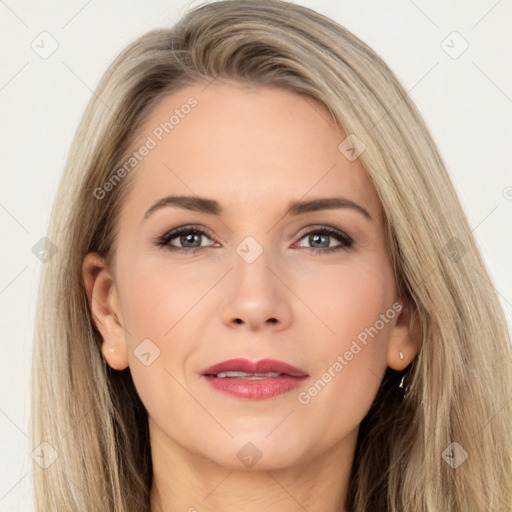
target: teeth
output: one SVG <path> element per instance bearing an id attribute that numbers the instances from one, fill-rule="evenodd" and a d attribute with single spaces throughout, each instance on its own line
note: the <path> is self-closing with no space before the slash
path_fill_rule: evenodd
<path id="1" fill-rule="evenodd" d="M 221 372 L 216 375 L 217 378 L 236 377 L 241 378 L 249 380 L 258 380 L 273 377 L 277 377 L 283 375 L 282 373 L 273 372 L 261 373 L 248 373 L 240 371 L 228 371 L 224 372 Z"/>

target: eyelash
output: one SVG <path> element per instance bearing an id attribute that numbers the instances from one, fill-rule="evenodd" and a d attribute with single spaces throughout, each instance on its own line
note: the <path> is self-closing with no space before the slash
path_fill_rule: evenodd
<path id="1" fill-rule="evenodd" d="M 178 247 L 170 245 L 171 240 L 184 234 L 196 234 L 203 235 L 211 239 L 207 230 L 198 226 L 185 226 L 169 231 L 155 241 L 155 245 L 163 247 L 173 252 L 178 251 L 194 254 L 206 248 L 205 246 L 193 247 Z M 322 226 L 319 228 L 313 229 L 301 234 L 300 239 L 301 240 L 308 235 L 313 234 L 323 234 L 337 239 L 343 245 L 326 248 L 302 247 L 312 252 L 330 253 L 348 249 L 352 247 L 353 241 L 350 237 L 341 231 L 328 226 Z"/>

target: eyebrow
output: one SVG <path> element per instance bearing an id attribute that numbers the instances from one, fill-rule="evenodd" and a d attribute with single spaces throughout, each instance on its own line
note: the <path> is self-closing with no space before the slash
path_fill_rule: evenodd
<path id="1" fill-rule="evenodd" d="M 172 195 L 160 199 L 149 208 L 144 215 L 143 220 L 147 219 L 154 212 L 164 207 L 173 206 L 192 211 L 210 214 L 217 216 L 221 215 L 223 210 L 218 201 L 197 196 L 180 196 Z M 289 215 L 293 216 L 311 212 L 329 209 L 348 208 L 356 210 L 369 220 L 373 220 L 371 216 L 367 210 L 355 202 L 345 198 L 340 197 L 322 198 L 305 201 L 303 200 L 290 202 L 283 216 Z"/>

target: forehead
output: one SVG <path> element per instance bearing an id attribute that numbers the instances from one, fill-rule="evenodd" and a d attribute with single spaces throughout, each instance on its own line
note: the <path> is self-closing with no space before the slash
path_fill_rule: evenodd
<path id="1" fill-rule="evenodd" d="M 261 209 L 263 198 L 266 206 L 311 197 L 342 195 L 362 204 L 376 218 L 380 217 L 380 201 L 359 160 L 349 161 L 337 147 L 347 136 L 335 123 L 327 108 L 313 99 L 279 87 L 269 86 L 248 87 L 228 82 L 219 84 L 189 86 L 164 97 L 155 105 L 138 134 L 133 149 L 143 154 L 130 178 L 135 180 L 134 199 L 146 204 L 171 193 L 206 196 L 219 199 L 227 213 L 242 206 Z M 140 151 L 144 146 L 150 149 Z"/>

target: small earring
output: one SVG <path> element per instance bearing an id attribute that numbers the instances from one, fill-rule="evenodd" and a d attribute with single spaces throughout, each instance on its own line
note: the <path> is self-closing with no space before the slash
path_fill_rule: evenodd
<path id="1" fill-rule="evenodd" d="M 401 361 L 402 360 L 404 360 L 404 355 L 401 351 L 399 353 Z"/>

